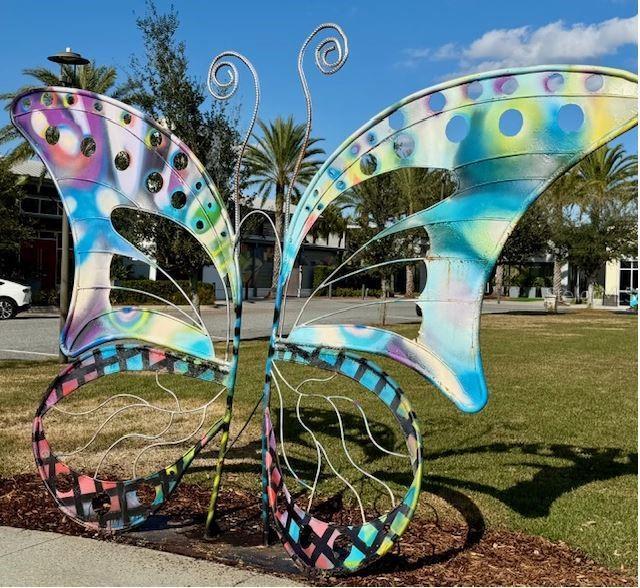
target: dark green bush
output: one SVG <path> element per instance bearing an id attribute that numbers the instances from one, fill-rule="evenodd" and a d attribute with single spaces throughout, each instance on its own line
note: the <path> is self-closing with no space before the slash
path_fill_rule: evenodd
<path id="1" fill-rule="evenodd" d="M 338 297 L 356 297 L 358 298 L 362 296 L 362 290 L 354 288 L 336 288 L 332 290 L 332 295 Z M 380 289 L 368 289 L 366 294 L 370 297 L 380 297 L 381 293 Z"/>
<path id="2" fill-rule="evenodd" d="M 533 281 L 532 286 L 538 288 L 547 286 L 545 278 L 538 276 L 540 277 L 536 277 Z"/>
<path id="3" fill-rule="evenodd" d="M 167 280 L 157 280 L 139 279 L 137 280 L 124 280 L 115 282 L 117 286 L 141 290 L 160 297 L 169 301 L 175 304 L 181 305 L 188 304 L 182 295 L 176 288 L 173 283 Z M 113 304 L 123 305 L 146 304 L 162 304 L 162 302 L 144 294 L 116 289 L 112 289 L 110 298 Z M 215 304 L 215 291 L 213 285 L 208 283 L 198 282 L 197 288 L 200 304 Z M 184 291 L 189 295 L 190 291 L 190 282 L 187 280 L 178 280 L 177 282 Z"/>
<path id="4" fill-rule="evenodd" d="M 37 306 L 57 306 L 59 303 L 59 294 L 57 290 L 53 289 L 47 289 L 43 290 L 34 290 L 32 298 L 32 305 Z"/>
<path id="5" fill-rule="evenodd" d="M 318 265 L 313 268 L 313 288 L 314 290 L 330 275 L 334 268 L 330 266 Z M 326 294 L 326 291 L 319 293 L 322 294 Z M 328 288 L 323 289 L 328 291 Z"/>

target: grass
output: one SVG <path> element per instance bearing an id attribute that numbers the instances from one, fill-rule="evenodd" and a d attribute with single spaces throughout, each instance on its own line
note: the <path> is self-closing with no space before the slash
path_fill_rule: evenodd
<path id="1" fill-rule="evenodd" d="M 426 449 L 423 507 L 442 504 L 436 496 L 465 496 L 478 507 L 487 524 L 540 535 L 578 547 L 610 567 L 637 568 L 637 318 L 605 312 L 584 312 L 565 315 L 485 315 L 482 320 L 481 345 L 491 396 L 488 406 L 477 415 L 460 414 L 451 403 L 409 371 L 386 361 L 379 362 L 400 382 L 420 419 Z M 53 362 L 0 361 L 0 475 L 34 471 L 30 445 L 30 421 L 44 389 L 58 369 Z M 410 478 L 404 459 L 380 456 L 366 441 L 360 417 L 350 403 L 336 400 L 343 414 L 347 445 L 356 463 L 365 464 L 368 471 L 387 479 L 395 490 Z M 75 411 L 95 406 L 115 390 L 139 394 L 159 405 L 170 408 L 173 401 L 146 375 L 107 376 L 87 386 L 69 403 Z M 253 407 L 262 389 L 265 342 L 246 342 L 241 352 L 240 382 L 236 395 L 233 437 Z M 302 406 L 305 421 L 326 445 L 334 463 L 358 488 L 365 487 L 342 453 L 333 408 L 325 401 L 305 396 Z M 259 474 L 259 421 L 255 418 L 230 454 L 224 483 L 257 490 Z M 350 382 L 315 383 L 315 390 L 358 397 L 368 414 L 374 436 L 385 448 L 402 448 L 402 437 L 384 407 Z M 308 434 L 296 427 L 294 396 L 285 390 L 285 424 L 292 444 L 286 446 L 292 464 L 304 479 L 314 478 L 315 450 Z M 100 421 L 54 415 L 46 420 L 48 435 L 57 450 L 80 446 L 90 438 L 86 433 Z M 115 417 L 100 435 L 101 448 L 132 429 L 149 434 L 159 431 L 168 418 L 141 407 L 139 414 Z M 175 391 L 184 407 L 194 407 L 212 396 L 212 387 L 181 377 L 162 376 L 161 383 Z M 179 446 L 148 453 L 140 463 L 145 472 L 180 455 Z M 108 468 L 135 455 L 137 441 L 119 445 Z M 192 480 L 207 478 L 213 449 L 195 464 Z M 103 453 L 92 450 L 75 465 L 93 469 Z M 339 489 L 334 477 L 324 474 L 319 492 L 329 494 Z M 179 422 L 185 432 L 198 425 L 199 414 Z M 416 335 L 416 325 L 397 326 L 397 330 L 409 336 Z M 212 422 L 221 409 L 212 407 L 206 422 Z M 364 493 L 377 501 L 382 492 Z"/>

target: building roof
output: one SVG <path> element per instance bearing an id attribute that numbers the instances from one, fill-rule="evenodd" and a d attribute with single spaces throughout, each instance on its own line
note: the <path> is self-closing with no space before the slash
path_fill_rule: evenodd
<path id="1" fill-rule="evenodd" d="M 17 175 L 30 176 L 30 177 L 39 178 L 44 172 L 44 177 L 50 179 L 50 176 L 42 162 L 38 159 L 29 159 L 12 165 L 11 171 Z"/>

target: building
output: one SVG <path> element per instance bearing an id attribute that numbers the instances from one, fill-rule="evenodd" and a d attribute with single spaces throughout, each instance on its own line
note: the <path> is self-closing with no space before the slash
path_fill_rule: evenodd
<path id="1" fill-rule="evenodd" d="M 631 294 L 638 292 L 638 258 L 626 258 L 624 259 L 611 261 L 606 264 L 604 282 L 604 304 L 615 306 L 619 305 L 624 306 L 629 306 Z"/>
<path id="2" fill-rule="evenodd" d="M 15 165 L 12 171 L 27 178 L 24 188 L 27 194 L 21 204 L 22 209 L 33 224 L 36 231 L 36 238 L 21 244 L 20 255 L 24 279 L 33 289 L 36 301 L 53 300 L 60 283 L 62 205 L 56 187 L 40 161 L 31 160 Z M 240 258 L 246 297 L 264 297 L 271 288 L 275 239 L 271 224 L 263 219 L 245 225 L 242 230 L 242 239 L 240 245 Z M 301 248 L 289 286 L 290 292 L 296 295 L 307 296 L 312 291 L 314 267 L 318 265 L 334 265 L 346 248 L 346 234 L 332 235 L 326 238 L 307 237 Z M 217 299 L 224 299 L 224 291 L 215 267 L 211 265 L 203 268 L 201 280 L 215 285 Z M 141 262 L 131 260 L 130 277 L 137 279 L 141 278 L 156 279 L 156 270 Z M 262 209 L 274 220 L 273 204 L 269 202 Z M 73 276 L 73 256 L 71 255 L 70 275 Z"/>
<path id="3" fill-rule="evenodd" d="M 27 196 L 21 201 L 21 208 L 33 224 L 36 234 L 32 240 L 21 243 L 20 252 L 21 269 L 25 279 L 32 288 L 36 298 L 55 298 L 55 291 L 59 289 L 62 248 L 61 230 L 62 216 L 62 206 L 55 186 L 49 175 L 45 173 L 44 165 L 38 160 L 29 160 L 14 166 L 13 170 L 16 174 L 27 177 L 24 187 Z M 70 274 L 73 275 L 73 256 L 70 256 Z"/>

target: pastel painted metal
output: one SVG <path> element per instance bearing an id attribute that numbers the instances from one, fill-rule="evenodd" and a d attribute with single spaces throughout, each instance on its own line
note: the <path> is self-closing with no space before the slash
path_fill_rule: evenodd
<path id="1" fill-rule="evenodd" d="M 74 239 L 75 271 L 73 294 L 67 320 L 59 338 L 63 353 L 78 360 L 66 367 L 52 385 L 34 420 L 33 438 L 37 465 L 43 479 L 65 513 L 84 525 L 126 529 L 141 523 L 165 501 L 196 454 L 220 431 L 220 445 L 208 527 L 213 517 L 231 419 L 239 347 L 242 294 L 238 261 L 234 251 L 234 230 L 222 199 L 201 163 L 178 138 L 137 110 L 108 97 L 81 90 L 55 87 L 30 91 L 15 99 L 11 111 L 12 121 L 42 159 L 58 188 Z M 158 364 L 144 359 L 171 352 L 185 357 L 178 362 L 164 362 L 162 373 L 174 373 L 173 366 L 183 366 L 177 373 L 191 376 L 194 365 L 205 366 L 208 374 L 218 374 L 213 380 L 227 387 L 226 413 L 220 423 L 215 423 L 180 461 L 143 480 L 88 480 L 57 459 L 45 437 L 43 416 L 70 392 L 102 375 L 135 370 L 156 371 Z M 110 301 L 111 285 L 110 272 L 114 256 L 118 255 L 141 261 L 163 273 L 157 263 L 122 237 L 112 225 L 111 214 L 121 208 L 142 211 L 167 218 L 189 231 L 208 253 L 222 280 L 229 284 L 227 304 L 235 311 L 232 357 L 217 358 L 212 341 L 200 317 L 197 321 L 184 313 L 175 315 L 153 309 L 133 307 L 114 309 Z M 137 506 L 136 516 L 131 516 L 131 500 L 135 500 L 135 489 L 142 483 L 156 483 L 157 493 L 151 504 Z M 111 498 L 111 510 L 100 519 L 88 504 L 105 491 Z M 142 343 L 105 366 L 102 359 L 123 353 L 120 343 L 133 340 Z M 61 493 L 56 484 L 56 475 L 71 475 L 73 485 Z M 175 473 L 168 486 L 159 483 L 170 472 Z M 170 275 L 166 276 L 184 296 L 186 303 L 190 300 Z M 75 505 L 65 503 L 72 491 Z M 161 348 L 148 353 L 146 344 Z"/>
<path id="2" fill-rule="evenodd" d="M 229 278 L 232 303 L 237 304 L 241 297 L 239 271 L 233 255 L 233 228 L 220 195 L 200 163 L 183 143 L 145 115 L 113 99 L 80 90 L 61 88 L 51 88 L 27 93 L 15 100 L 12 110 L 12 120 L 45 163 L 59 190 L 73 233 L 76 274 L 68 319 L 61 337 L 61 347 L 66 356 L 75 357 L 95 345 L 128 338 L 161 345 L 204 359 L 215 360 L 215 355 L 211 339 L 202 327 L 179 318 L 140 308 L 114 310 L 108 300 L 111 287 L 109 270 L 114 255 L 126 256 L 143 262 L 162 271 L 152 259 L 131 245 L 113 227 L 110 216 L 117 208 L 129 208 L 167 217 L 187 230 L 199 241 L 210 256 L 222 279 Z"/>
<path id="3" fill-rule="evenodd" d="M 269 403 L 275 361 L 292 361 L 292 356 L 280 351 L 291 346 L 305 349 L 305 358 L 316 358 L 325 354 L 372 353 L 407 366 L 434 385 L 462 411 L 472 413 L 481 410 L 487 402 L 488 392 L 480 355 L 479 328 L 483 291 L 505 241 L 525 211 L 552 182 L 588 154 L 637 124 L 637 76 L 627 72 L 600 67 L 552 65 L 492 72 L 465 77 L 415 93 L 376 116 L 347 139 L 326 161 L 300 198 L 285 238 L 265 387 L 265 432 L 272 431 Z M 369 243 L 410 229 L 425 228 L 430 245 L 426 260 L 427 282 L 417 301 L 422 311 L 422 323 L 416 340 L 380 328 L 355 325 L 295 325 L 287 337 L 279 337 L 286 287 L 302 242 L 327 207 L 346 191 L 374 176 L 407 167 L 440 168 L 454 172 L 458 185 L 454 195 L 427 209 L 412 214 L 381 231 Z M 391 547 L 405 529 L 404 520 L 389 527 L 382 541 L 376 534 L 376 549 L 364 549 L 357 529 L 313 522 L 306 550 L 294 549 L 297 531 L 292 533 L 290 519 L 303 523 L 311 516 L 295 504 L 282 480 L 282 472 L 267 459 L 264 502 L 270 505 L 279 536 L 304 564 L 329 569 L 357 570 Z M 420 479 L 414 479 L 403 500 L 407 522 L 412 516 L 420 487 Z M 347 535 L 340 548 L 331 547 L 340 534 Z M 267 450 L 272 457 L 278 454 L 272 437 Z M 421 447 L 411 458 L 421 461 Z M 281 516 L 283 501 L 288 515 Z M 412 464 L 416 472 L 423 466 Z"/>

